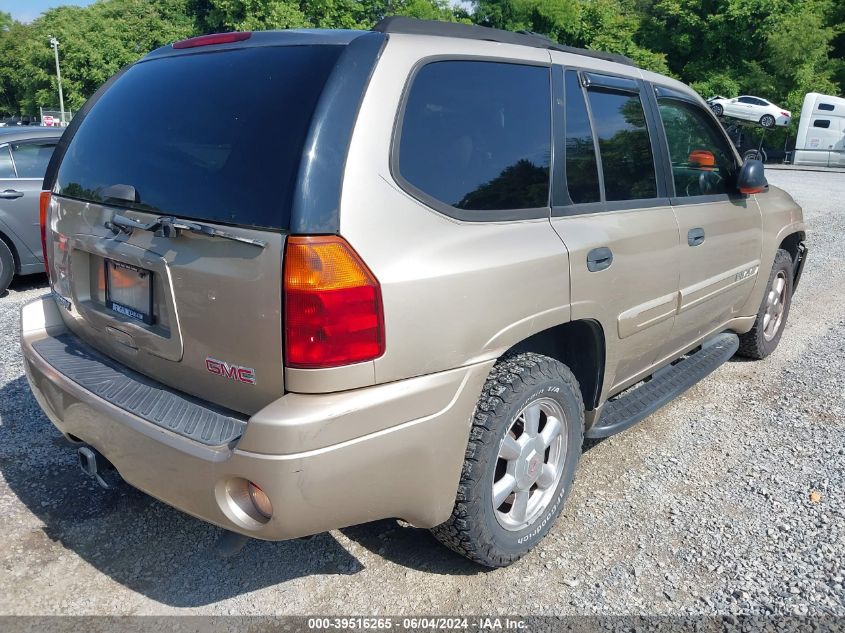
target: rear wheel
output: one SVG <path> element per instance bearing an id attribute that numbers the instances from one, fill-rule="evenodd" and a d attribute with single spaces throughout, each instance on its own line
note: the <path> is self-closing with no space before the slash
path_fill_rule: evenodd
<path id="1" fill-rule="evenodd" d="M 762 116 L 760 120 L 760 125 L 766 128 L 775 128 L 775 119 L 771 114 L 767 114 Z"/>
<path id="2" fill-rule="evenodd" d="M 500 567 L 513 563 L 526 553 L 544 537 L 561 511 L 569 491 L 580 456 L 583 437 L 584 408 L 577 380 L 566 366 L 550 358 L 532 352 L 504 359 L 495 365 L 485 385 L 474 418 L 455 505 L 451 517 L 431 531 L 439 540 L 455 551 L 485 566 Z"/>
<path id="3" fill-rule="evenodd" d="M 15 270 L 14 261 L 14 256 L 6 243 L 0 239 L 0 296 L 2 296 L 6 291 L 13 278 Z"/>
<path id="4" fill-rule="evenodd" d="M 767 290 L 764 296 L 753 327 L 749 332 L 740 336 L 739 355 L 757 359 L 765 358 L 775 350 L 781 337 L 790 310 L 793 286 L 793 262 L 789 253 L 782 249 L 777 251 L 773 267 L 769 278 Z"/>

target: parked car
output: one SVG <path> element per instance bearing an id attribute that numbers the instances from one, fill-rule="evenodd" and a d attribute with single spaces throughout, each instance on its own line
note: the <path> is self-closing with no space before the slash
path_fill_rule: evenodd
<path id="1" fill-rule="evenodd" d="M 61 130 L 29 127 L 0 128 L 0 296 L 6 291 L 14 276 L 44 272 L 44 266 L 39 224 L 39 198 L 42 188 L 42 182 L 49 160 L 61 134 Z"/>
<path id="2" fill-rule="evenodd" d="M 731 99 L 720 97 L 713 97 L 709 102 L 711 108 L 716 116 L 727 116 L 738 119 L 756 122 L 766 128 L 773 128 L 777 126 L 788 126 L 792 117 L 790 112 L 764 99 L 753 96 L 744 95 Z"/>
<path id="3" fill-rule="evenodd" d="M 830 167 L 845 167 L 845 98 L 815 93 L 807 93 L 804 100 L 796 138 L 795 150 L 792 162 L 797 165 L 812 165 Z"/>
<path id="4" fill-rule="evenodd" d="M 28 116 L 22 117 L 11 117 L 0 122 L 0 127 L 1 127 L 41 126 L 37 118 L 32 118 Z"/>
<path id="5" fill-rule="evenodd" d="M 629 428 L 715 369 L 736 352 L 761 359 L 777 348 L 807 253 L 801 209 L 786 192 L 766 185 L 762 162 L 740 159 L 705 102 L 684 83 L 638 68 L 625 57 L 559 46 L 546 38 L 469 26 L 390 17 L 372 31 L 295 31 L 217 34 L 158 48 L 113 80 L 74 118 L 45 178 L 44 227 L 52 294 L 23 308 L 22 343 L 28 379 L 39 404 L 77 449 L 84 470 L 106 486 L 114 475 L 173 506 L 238 534 L 276 541 L 394 516 L 431 530 L 445 545 L 485 566 L 506 566 L 525 554 L 550 530 L 570 491 L 585 437 L 602 438 Z M 272 102 L 277 116 L 263 117 Z"/>

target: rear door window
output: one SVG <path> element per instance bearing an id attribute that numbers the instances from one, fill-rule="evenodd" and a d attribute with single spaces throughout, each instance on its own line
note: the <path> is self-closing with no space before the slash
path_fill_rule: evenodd
<path id="1" fill-rule="evenodd" d="M 645 114 L 639 94 L 597 88 L 588 90 L 591 112 L 599 145 L 606 201 L 615 201 L 657 198 L 657 188 L 655 166 Z"/>
<path id="2" fill-rule="evenodd" d="M 45 174 L 49 161 L 55 148 L 55 142 L 33 141 L 32 142 L 14 143 L 11 145 L 11 149 L 17 173 L 19 178 L 43 178 Z"/>
<path id="3" fill-rule="evenodd" d="M 135 202 L 118 201 L 120 205 L 206 221 L 285 230 L 289 224 L 290 206 L 304 143 L 318 98 L 343 46 L 312 45 L 306 46 L 250 47 L 236 50 L 172 56 L 143 61 L 128 69 L 96 102 L 74 136 L 60 166 L 57 179 L 61 195 L 99 202 L 104 201 L 104 191 L 116 185 L 129 185 L 135 189 Z"/>
<path id="4" fill-rule="evenodd" d="M 550 72 L 548 67 L 494 62 L 454 60 L 428 63 L 418 71 L 406 99 L 398 147 L 398 173 L 416 196 L 449 214 L 449 207 L 479 213 L 470 215 L 484 220 L 486 211 L 533 209 L 548 206 L 551 145 Z"/>
<path id="5" fill-rule="evenodd" d="M 566 182 L 571 201 L 576 204 L 600 201 L 601 197 L 594 139 L 583 91 L 576 71 L 568 70 L 565 74 L 565 132 L 566 136 L 565 145 Z"/>
<path id="6" fill-rule="evenodd" d="M 0 145 L 0 178 L 15 178 L 16 174 L 13 162 L 11 156 L 8 144 L 4 146 Z"/>

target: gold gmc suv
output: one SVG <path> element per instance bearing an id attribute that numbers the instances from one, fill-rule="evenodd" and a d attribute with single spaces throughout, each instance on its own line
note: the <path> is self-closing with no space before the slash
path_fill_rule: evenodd
<path id="1" fill-rule="evenodd" d="M 584 440 L 619 433 L 668 403 L 736 353 L 762 359 L 777 347 L 806 255 L 803 212 L 788 194 L 766 184 L 762 162 L 742 162 L 704 100 L 682 83 L 638 68 L 626 57 L 560 46 L 543 37 L 462 25 L 389 17 L 371 31 L 238 32 L 197 37 L 157 49 L 107 82 L 74 118 L 51 159 L 41 196 L 42 238 L 52 293 L 22 308 L 22 344 L 29 383 L 44 412 L 77 448 L 82 469 L 105 485 L 113 475 L 178 509 L 241 535 L 278 541 L 392 516 L 431 530 L 445 545 L 485 566 L 506 566 L 524 555 L 550 531 L 571 487 Z"/>

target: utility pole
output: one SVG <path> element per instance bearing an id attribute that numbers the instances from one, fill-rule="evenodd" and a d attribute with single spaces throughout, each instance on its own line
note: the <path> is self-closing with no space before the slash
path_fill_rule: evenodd
<path id="1" fill-rule="evenodd" d="M 50 44 L 54 51 L 58 84 L 61 116 L 61 124 L 63 128 L 66 124 L 65 117 L 65 111 L 64 107 L 62 83 L 60 70 L 58 49 L 59 47 L 59 42 L 57 38 L 51 36 L 49 40 Z"/>

